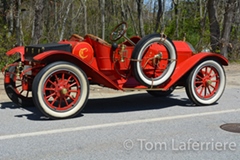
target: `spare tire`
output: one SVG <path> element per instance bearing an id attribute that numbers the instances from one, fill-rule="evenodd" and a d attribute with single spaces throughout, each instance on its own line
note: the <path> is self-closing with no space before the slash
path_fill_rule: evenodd
<path id="1" fill-rule="evenodd" d="M 135 77 L 138 82 L 146 86 L 148 86 L 155 87 L 160 85 L 167 81 L 171 76 L 175 69 L 177 56 L 175 47 L 171 40 L 164 35 L 155 33 L 156 34 L 151 34 L 147 36 L 146 36 L 137 43 L 133 51 L 132 56 L 132 70 Z"/>

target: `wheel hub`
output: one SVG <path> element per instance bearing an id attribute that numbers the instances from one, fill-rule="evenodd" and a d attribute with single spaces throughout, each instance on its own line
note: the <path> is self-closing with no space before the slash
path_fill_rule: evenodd
<path id="1" fill-rule="evenodd" d="M 162 53 L 160 51 L 160 53 L 155 55 L 153 59 L 153 66 L 157 66 L 162 57 Z"/>
<path id="2" fill-rule="evenodd" d="M 66 88 L 62 88 L 61 90 L 61 94 L 64 95 L 65 95 L 69 92 L 68 91 Z"/>
<path id="3" fill-rule="evenodd" d="M 210 84 L 211 86 L 212 82 L 211 80 L 207 80 L 207 82 L 206 83 L 208 87 Z"/>
<path id="4" fill-rule="evenodd" d="M 207 76 L 208 77 L 203 78 L 203 83 L 205 87 L 207 87 L 211 85 L 212 84 L 212 80 Z"/>
<path id="5" fill-rule="evenodd" d="M 58 81 L 58 83 L 55 87 L 56 94 L 60 97 L 62 96 L 66 96 L 68 93 L 69 89 L 67 84 L 65 83 L 68 83 L 64 81 L 66 80 L 61 80 L 63 81 Z"/>

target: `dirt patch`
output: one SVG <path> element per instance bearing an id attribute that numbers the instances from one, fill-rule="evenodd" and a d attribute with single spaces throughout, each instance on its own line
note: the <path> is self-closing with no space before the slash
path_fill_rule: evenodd
<path id="1" fill-rule="evenodd" d="M 225 71 L 226 73 L 227 83 L 227 87 L 240 87 L 240 64 L 232 63 L 227 66 L 224 66 Z"/>

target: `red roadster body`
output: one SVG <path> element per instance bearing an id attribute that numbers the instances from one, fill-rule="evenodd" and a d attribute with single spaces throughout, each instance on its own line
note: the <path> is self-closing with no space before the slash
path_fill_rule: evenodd
<path id="1" fill-rule="evenodd" d="M 168 96 L 178 86 L 184 86 L 190 100 L 197 105 L 210 105 L 216 102 L 221 96 L 224 91 L 226 80 L 225 72 L 222 65 L 228 65 L 227 59 L 218 54 L 206 52 L 196 53 L 191 45 L 184 41 L 172 41 L 164 35 L 156 33 L 148 35 L 142 38 L 135 36 L 128 38 L 125 34 L 128 25 L 124 22 L 114 28 L 110 36 L 111 40 L 114 42 L 123 37 L 127 40 L 119 44 L 115 43 L 111 44 L 94 35 L 88 34 L 83 37 L 76 34 L 72 35 L 69 40 L 63 40 L 57 43 L 44 44 L 16 47 L 6 53 L 9 56 L 19 53 L 22 57 L 14 63 L 6 66 L 4 70 L 5 80 L 5 90 L 10 99 L 15 103 L 23 107 L 34 105 L 38 107 L 42 113 L 51 118 L 56 119 L 72 117 L 78 114 L 84 107 L 88 99 L 90 84 L 96 84 L 111 88 L 118 90 L 145 90 L 150 94 L 154 96 Z"/>

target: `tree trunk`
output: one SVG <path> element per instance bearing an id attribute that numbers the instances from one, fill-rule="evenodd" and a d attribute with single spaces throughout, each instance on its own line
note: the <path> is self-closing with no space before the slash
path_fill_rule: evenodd
<path id="1" fill-rule="evenodd" d="M 179 36 L 179 7 L 178 9 L 179 0 L 173 0 L 174 8 L 175 19 L 176 27 L 175 34 L 178 40 Z"/>
<path id="2" fill-rule="evenodd" d="M 87 26 L 88 26 L 87 23 L 87 11 L 86 0 L 81 0 L 81 3 L 83 7 L 84 13 L 84 31 L 85 33 L 83 34 L 87 34 L 88 33 Z"/>
<path id="3" fill-rule="evenodd" d="M 20 9 L 21 4 L 21 0 L 17 0 L 17 9 L 16 24 L 16 30 L 17 44 L 15 45 L 20 46 L 24 45 L 23 44 L 22 39 L 22 33 L 21 20 L 21 16 L 20 18 L 21 14 L 21 7 Z"/>
<path id="4" fill-rule="evenodd" d="M 198 4 L 199 2 L 199 9 L 200 19 L 204 18 L 203 17 L 203 9 L 202 0 L 199 0 Z"/>
<path id="5" fill-rule="evenodd" d="M 54 21 L 55 31 L 59 30 L 58 29 L 58 24 L 57 26 L 58 22 L 58 4 L 57 0 L 54 0 Z"/>
<path id="6" fill-rule="evenodd" d="M 7 22 L 7 11 L 9 7 L 8 2 L 6 2 L 10 0 L 1 0 L 0 3 L 2 3 L 2 10 L 0 10 L 0 14 L 5 16 L 3 16 L 3 21 L 6 22 Z"/>
<path id="7" fill-rule="evenodd" d="M 160 25 L 161 27 L 161 31 L 163 31 L 164 33 L 165 27 L 165 16 L 166 4 L 166 0 L 163 0 L 162 3 L 162 9 L 163 7 L 162 11 L 163 9 L 162 16 L 162 24 Z"/>
<path id="8" fill-rule="evenodd" d="M 59 41 L 63 40 L 64 32 L 65 34 L 66 23 L 67 17 L 68 19 L 69 12 L 71 8 L 72 2 L 70 2 L 67 7 L 65 15 L 63 20 L 61 32 L 59 40 L 61 40 Z"/>
<path id="9" fill-rule="evenodd" d="M 136 35 L 139 35 L 136 25 L 134 19 L 131 8 L 130 9 L 129 3 L 127 6 L 129 14 L 130 14 L 130 16 L 133 26 L 134 30 Z"/>
<path id="10" fill-rule="evenodd" d="M 235 4 L 236 0 L 228 0 L 226 9 L 225 10 L 224 18 L 223 29 L 221 41 L 221 46 L 220 53 L 227 58 L 228 58 L 228 50 L 230 38 L 230 34 L 233 21 L 233 17 L 235 8 Z"/>
<path id="11" fill-rule="evenodd" d="M 153 20 L 156 19 L 156 13 L 157 7 L 158 3 L 157 5 L 158 1 L 159 0 L 153 0 L 151 5 L 153 6 L 153 10 L 152 17 Z M 153 24 L 155 23 L 154 21 Z"/>
<path id="12" fill-rule="evenodd" d="M 120 0 L 121 6 L 121 13 L 122 21 L 125 21 L 125 12 L 124 7 L 123 0 Z"/>
<path id="13" fill-rule="evenodd" d="M 208 17 L 207 3 L 204 3 L 200 5 L 204 5 L 201 7 L 205 9 L 203 10 L 202 11 L 202 17 L 200 13 L 200 30 L 199 34 L 200 38 L 196 46 L 196 50 L 202 50 L 206 48 L 209 48 L 209 46 L 204 45 L 203 42 L 205 36 L 204 36 L 206 32 L 207 31 L 209 31 L 206 28 L 207 17 Z"/>
<path id="14" fill-rule="evenodd" d="M 139 22 L 140 36 L 143 37 L 145 36 L 144 28 L 143 17 L 143 0 L 135 0 L 137 1 L 137 5 L 138 15 Z"/>
<path id="15" fill-rule="evenodd" d="M 99 1 L 100 3 L 101 13 L 101 17 L 102 31 L 102 37 L 100 38 L 105 39 L 105 0 L 101 0 Z"/>
<path id="16" fill-rule="evenodd" d="M 44 4 L 44 0 L 35 0 L 35 8 L 34 21 L 32 35 L 32 42 L 30 43 L 34 44 L 38 44 L 42 34 L 43 26 L 42 27 L 43 23 L 43 14 Z"/>
<path id="17" fill-rule="evenodd" d="M 12 0 L 10 0 L 10 5 L 9 14 L 9 18 L 8 22 L 9 28 L 8 36 L 11 37 L 13 33 L 14 27 L 14 1 Z"/>
<path id="18" fill-rule="evenodd" d="M 210 25 L 210 39 L 211 47 L 213 52 L 217 52 L 217 51 L 219 48 L 220 30 L 219 23 L 218 23 L 216 15 L 217 14 L 216 11 L 216 0 L 208 0 L 208 13 Z"/>
<path id="19" fill-rule="evenodd" d="M 163 15 L 163 11 L 162 0 L 158 0 L 158 9 L 156 23 L 155 30 L 153 31 L 157 32 L 159 28 L 162 15 Z"/>

